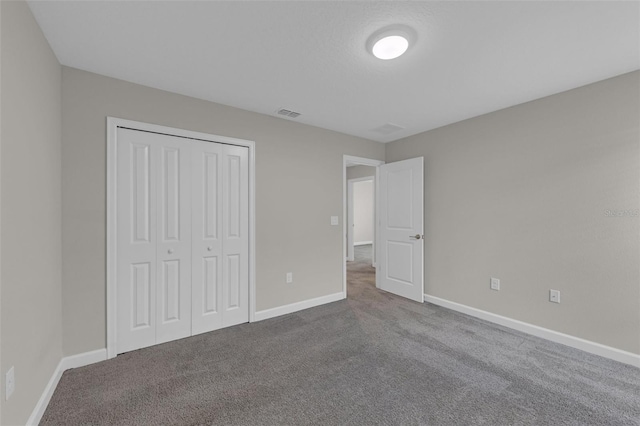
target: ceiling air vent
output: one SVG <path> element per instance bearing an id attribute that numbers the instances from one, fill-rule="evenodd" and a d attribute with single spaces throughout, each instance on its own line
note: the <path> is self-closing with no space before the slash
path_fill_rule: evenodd
<path id="1" fill-rule="evenodd" d="M 391 123 L 387 123 L 374 129 L 371 130 L 378 133 L 379 133 L 383 135 L 388 135 L 397 131 L 404 129 L 404 128 L 395 124 Z"/>
<path id="2" fill-rule="evenodd" d="M 300 113 L 286 109 L 282 108 L 284 109 L 280 109 L 276 112 L 280 115 L 286 116 L 292 118 L 296 118 L 300 115 L 302 115 Z"/>

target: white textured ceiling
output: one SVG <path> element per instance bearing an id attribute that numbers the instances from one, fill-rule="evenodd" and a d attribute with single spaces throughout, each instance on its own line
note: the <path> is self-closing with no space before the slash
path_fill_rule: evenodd
<path id="1" fill-rule="evenodd" d="M 628 72 L 640 68 L 640 3 L 636 1 L 466 2 L 353 2 L 261 1 L 257 2 L 115 1 L 106 2 L 30 1 L 30 7 L 57 56 L 63 65 L 274 116 L 279 107 L 302 113 L 295 121 L 386 142 Z M 391 61 L 379 61 L 364 49 L 368 36 L 389 24 L 405 24 L 416 30 L 417 40 L 404 56 Z M 390 123 L 404 128 L 385 135 L 373 130 Z"/>

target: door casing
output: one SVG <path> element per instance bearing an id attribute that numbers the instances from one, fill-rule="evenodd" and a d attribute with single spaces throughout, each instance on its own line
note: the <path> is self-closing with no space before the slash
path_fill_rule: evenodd
<path id="1" fill-rule="evenodd" d="M 246 140 L 203 133 L 117 118 L 107 116 L 107 257 L 106 261 L 107 319 L 107 359 L 116 357 L 117 343 L 117 277 L 116 273 L 117 269 L 117 128 L 124 128 L 155 133 L 196 140 L 246 147 L 248 148 L 249 172 L 249 201 L 248 205 L 249 225 L 249 322 L 254 322 L 256 309 L 255 296 L 255 142 Z"/>

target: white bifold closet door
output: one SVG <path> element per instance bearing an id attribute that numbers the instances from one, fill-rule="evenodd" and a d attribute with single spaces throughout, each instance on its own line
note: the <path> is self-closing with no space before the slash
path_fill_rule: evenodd
<path id="1" fill-rule="evenodd" d="M 192 192 L 193 206 L 193 255 L 192 259 L 193 283 L 192 303 L 193 315 L 193 335 L 246 322 L 249 314 L 248 293 L 248 148 L 235 146 L 195 141 L 192 146 L 193 170 Z"/>
<path id="2" fill-rule="evenodd" d="M 248 148 L 193 140 L 172 136 L 119 128 L 117 136 L 117 184 L 118 188 L 117 205 L 117 303 L 118 309 L 117 354 L 248 321 Z"/>

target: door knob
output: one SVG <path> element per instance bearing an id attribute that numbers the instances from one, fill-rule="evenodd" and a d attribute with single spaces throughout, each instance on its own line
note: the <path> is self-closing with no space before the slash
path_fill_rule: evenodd
<path id="1" fill-rule="evenodd" d="M 175 251 L 173 249 L 168 249 L 168 254 L 171 254 Z"/>
<path id="2" fill-rule="evenodd" d="M 208 246 L 207 249 L 208 251 L 212 251 L 213 247 L 212 246 Z"/>
<path id="3" fill-rule="evenodd" d="M 416 236 L 410 236 L 411 239 L 419 240 L 423 238 L 423 236 L 419 234 L 414 235 Z"/>

